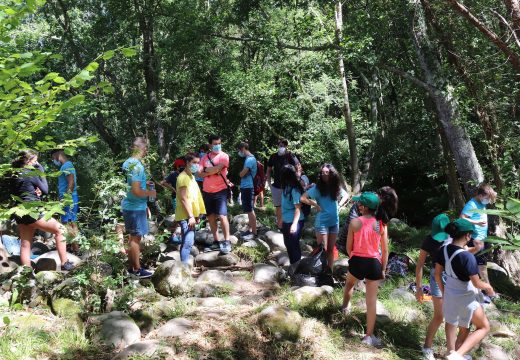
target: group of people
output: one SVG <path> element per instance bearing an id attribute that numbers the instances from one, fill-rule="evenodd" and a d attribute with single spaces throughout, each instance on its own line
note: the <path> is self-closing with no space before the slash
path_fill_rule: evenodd
<path id="1" fill-rule="evenodd" d="M 481 184 L 475 195 L 464 207 L 459 218 L 451 222 L 447 215 L 441 214 L 433 218 L 431 235 L 422 242 L 416 270 L 416 296 L 419 302 L 424 300 L 422 288 L 423 268 L 430 256 L 430 293 L 432 297 L 434 313 L 428 327 L 422 353 L 429 359 L 435 359 L 432 347 L 434 336 L 442 322 L 446 321 L 446 336 L 449 359 L 467 359 L 466 353 L 481 341 L 489 330 L 489 324 L 480 302 L 490 302 L 495 293 L 489 282 L 486 269 L 488 221 L 485 213 L 479 212 L 496 199 L 496 194 L 488 184 Z M 340 175 L 333 165 L 327 163 L 320 166 L 316 184 L 311 184 L 296 156 L 288 150 L 288 141 L 282 138 L 278 143 L 278 151 L 268 159 L 266 178 L 276 210 L 277 225 L 282 233 L 291 265 L 302 258 L 300 243 L 305 218 L 314 207 L 316 215 L 314 224 L 317 244 L 326 251 L 328 270 L 332 270 L 339 227 L 339 210 L 349 199 Z M 229 155 L 222 150 L 222 138 L 212 134 L 208 139 L 208 145 L 175 161 L 173 173 L 161 183 L 172 191 L 172 203 L 175 213 L 175 220 L 181 228 L 180 257 L 182 262 L 187 264 L 194 241 L 196 225 L 204 218 L 208 220 L 214 240 L 208 250 L 217 250 L 224 255 L 231 251 L 230 232 L 227 207 L 231 184 L 228 178 Z M 395 190 L 386 186 L 375 192 L 364 192 L 355 197 L 346 222 L 347 236 L 339 248 L 349 256 L 349 272 L 346 279 L 342 311 L 348 316 L 355 284 L 366 281 L 367 326 L 363 342 L 374 347 L 382 344 L 374 334 L 378 288 L 384 278 L 389 255 L 387 224 L 397 211 L 398 199 Z M 147 140 L 139 136 L 132 142 L 131 155 L 122 165 L 127 184 L 127 193 L 121 205 L 126 231 L 129 236 L 128 256 L 131 272 L 143 279 L 153 274 L 140 266 L 140 241 L 148 232 L 147 203 L 157 195 L 153 182 L 149 180 L 142 161 L 148 150 Z M 38 153 L 29 150 L 21 153 L 11 166 L 20 170 L 14 178 L 14 194 L 22 201 L 38 202 L 49 191 L 43 168 L 38 161 Z M 21 264 L 30 265 L 31 242 L 36 228 L 54 234 L 63 270 L 71 270 L 73 265 L 67 258 L 63 226 L 53 218 L 45 219 L 41 213 L 36 219 L 33 215 L 13 216 L 18 225 L 21 242 Z M 249 230 L 241 235 L 246 239 L 257 236 L 255 197 L 259 195 L 256 177 L 260 164 L 251 152 L 247 142 L 241 142 L 237 147 L 237 154 L 244 162 L 239 174 L 241 205 L 249 220 Z M 52 152 L 52 161 L 59 168 L 58 193 L 61 200 L 68 192 L 73 200 L 73 204 L 65 208 L 61 219 L 71 234 L 77 234 L 78 199 L 75 168 L 61 149 Z M 219 238 L 218 220 L 222 229 L 223 239 Z M 470 334 L 470 324 L 477 329 Z M 483 290 L 479 298 L 477 289 Z"/>

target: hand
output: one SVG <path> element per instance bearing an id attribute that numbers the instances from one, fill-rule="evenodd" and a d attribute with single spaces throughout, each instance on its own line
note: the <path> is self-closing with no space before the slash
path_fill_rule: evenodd
<path id="1" fill-rule="evenodd" d="M 278 229 L 282 229 L 282 220 L 278 220 L 280 221 L 277 221 L 277 225 Z"/>
<path id="2" fill-rule="evenodd" d="M 317 204 L 315 208 L 317 212 L 321 212 L 322 210 L 320 206 L 318 205 Z"/>
<path id="3" fill-rule="evenodd" d="M 496 296 L 496 294 L 494 290 L 490 284 L 489 286 L 486 290 L 486 294 L 491 297 Z"/>
<path id="4" fill-rule="evenodd" d="M 290 233 L 292 234 L 296 233 L 298 224 L 292 224 L 290 228 Z"/>
<path id="5" fill-rule="evenodd" d="M 475 225 L 482 226 L 486 226 L 487 224 L 487 222 L 485 221 L 478 221 L 480 222 L 476 222 Z"/>
<path id="6" fill-rule="evenodd" d="M 41 189 L 37 188 L 35 188 L 35 194 L 39 197 L 43 196 L 42 195 L 42 193 Z"/>
<path id="7" fill-rule="evenodd" d="M 190 217 L 188 220 L 188 226 L 190 229 L 194 229 L 194 228 L 196 224 L 196 219 L 194 217 Z"/>
<path id="8" fill-rule="evenodd" d="M 147 191 L 148 197 L 152 197 L 156 198 L 156 190 L 149 190 Z"/>
<path id="9" fill-rule="evenodd" d="M 417 301 L 421 303 L 423 302 L 423 293 L 422 286 L 418 287 L 417 287 L 415 295 Z"/>

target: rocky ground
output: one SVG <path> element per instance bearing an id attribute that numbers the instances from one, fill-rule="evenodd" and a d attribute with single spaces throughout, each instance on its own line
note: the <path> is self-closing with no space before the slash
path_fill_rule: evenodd
<path id="1" fill-rule="evenodd" d="M 240 240 L 240 231 L 245 229 L 247 219 L 246 215 L 236 215 L 232 221 L 234 253 L 223 256 L 215 252 L 198 252 L 213 240 L 207 229 L 197 232 L 197 247 L 193 251 L 193 268 L 186 268 L 179 263 L 179 252 L 149 236 L 144 243 L 143 252 L 156 271 L 150 280 L 114 277 L 118 264 L 106 261 L 101 255 L 86 251 L 82 258 L 70 257 L 79 267 L 96 267 L 87 278 L 80 269 L 67 274 L 55 271 L 60 265 L 56 252 L 48 251 L 35 262 L 35 273 L 19 267 L 0 249 L 2 268 L 0 298 L 0 359 L 311 359 L 420 359 L 420 348 L 426 325 L 432 313 L 431 303 L 417 304 L 414 296 L 407 288 L 414 275 L 388 280 L 382 285 L 378 305 L 378 333 L 386 345 L 380 349 L 369 348 L 360 343 L 365 322 L 363 285 L 355 292 L 352 315 L 345 317 L 339 311 L 342 295 L 342 286 L 292 287 L 287 277 L 288 259 L 281 234 L 262 226 L 259 238 L 247 241 Z M 494 305 L 487 306 L 486 311 L 492 322 L 492 333 L 473 354 L 475 358 L 499 360 L 520 358 L 518 343 L 520 332 L 520 306 L 506 295 Z M 348 259 L 339 259 L 334 266 L 336 277 L 339 281 L 348 268 Z M 314 240 L 310 226 L 302 242 L 302 250 L 308 253 Z M 442 359 L 444 332 L 439 330 L 435 342 L 438 355 Z M 498 267 L 491 271 L 498 277 L 505 276 Z M 107 279 L 114 279 L 115 285 L 105 289 Z"/>

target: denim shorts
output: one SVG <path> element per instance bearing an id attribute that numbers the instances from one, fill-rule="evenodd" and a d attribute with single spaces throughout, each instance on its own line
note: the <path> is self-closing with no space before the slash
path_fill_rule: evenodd
<path id="1" fill-rule="evenodd" d="M 79 206 L 78 204 L 79 200 L 77 196 L 73 196 L 73 204 L 64 207 L 63 210 L 66 214 L 61 215 L 61 222 L 63 223 L 76 222 L 77 220 L 77 215 L 79 211 Z"/>
<path id="2" fill-rule="evenodd" d="M 282 189 L 271 185 L 270 190 L 271 190 L 272 198 L 272 202 L 274 207 L 281 207 L 282 197 Z"/>
<path id="3" fill-rule="evenodd" d="M 435 278 L 435 269 L 433 268 L 431 269 L 430 270 L 430 295 L 433 297 L 442 298 L 442 293 L 439 286 L 438 285 Z M 442 281 L 445 286 L 446 283 L 446 279 L 447 275 L 443 270 L 442 277 Z"/>
<path id="4" fill-rule="evenodd" d="M 137 236 L 143 236 L 148 234 L 148 225 L 147 214 L 146 210 L 123 210 L 123 215 L 125 226 L 126 233 L 130 235 Z"/>
<path id="5" fill-rule="evenodd" d="M 227 196 L 229 190 L 225 189 L 218 192 L 214 193 L 203 192 L 203 198 L 206 210 L 206 215 L 220 215 L 227 216 Z"/>
<path id="6" fill-rule="evenodd" d="M 315 228 L 315 231 L 320 234 L 322 235 L 329 234 L 338 234 L 339 232 L 339 224 L 335 224 L 337 225 L 329 226 L 320 226 Z"/>
<path id="7" fill-rule="evenodd" d="M 241 193 L 241 196 L 242 208 L 245 213 L 248 213 L 253 212 L 254 198 L 254 192 L 253 188 L 242 188 L 240 189 Z"/>

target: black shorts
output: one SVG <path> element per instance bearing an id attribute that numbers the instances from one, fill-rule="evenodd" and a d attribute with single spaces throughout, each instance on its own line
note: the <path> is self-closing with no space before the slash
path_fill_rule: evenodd
<path id="1" fill-rule="evenodd" d="M 374 258 L 369 258 L 354 256 L 349 259 L 349 271 L 352 276 L 359 280 L 365 280 L 363 279 L 372 280 L 379 280 L 383 278 L 382 273 L 382 264 L 378 259 Z"/>
<path id="2" fill-rule="evenodd" d="M 30 225 L 34 223 L 40 219 L 43 218 L 43 214 L 40 214 L 38 218 L 36 219 L 32 217 L 29 215 L 25 215 L 21 217 L 16 215 L 13 215 L 12 217 L 16 222 L 18 224 Z"/>
<path id="3" fill-rule="evenodd" d="M 480 251 L 475 254 L 475 257 L 477 261 L 477 265 L 486 265 L 487 263 L 491 258 L 492 251 L 485 251 L 488 250 L 491 246 L 490 242 L 483 241 L 484 247 L 484 249 Z M 468 243 L 468 247 L 474 247 L 474 239 L 472 238 Z"/>

